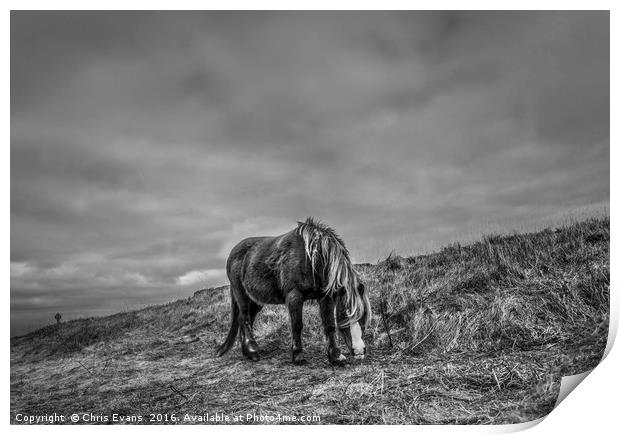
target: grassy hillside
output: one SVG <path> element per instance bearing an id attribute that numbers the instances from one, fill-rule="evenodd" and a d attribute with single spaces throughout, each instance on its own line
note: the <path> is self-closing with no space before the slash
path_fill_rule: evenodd
<path id="1" fill-rule="evenodd" d="M 360 363 L 334 369 L 327 364 L 316 303 L 307 305 L 304 311 L 307 366 L 299 367 L 290 364 L 288 316 L 283 306 L 266 307 L 257 318 L 256 333 L 263 358 L 257 364 L 244 360 L 237 346 L 223 358 L 214 358 L 215 345 L 223 340 L 229 326 L 228 287 L 200 291 L 188 299 L 107 317 L 78 320 L 47 327 L 11 341 L 11 414 L 78 413 L 141 415 L 148 422 L 151 413 L 204 415 L 222 412 L 228 415 L 319 415 L 322 423 L 455 424 L 494 424 L 523 422 L 543 416 L 553 408 L 559 389 L 560 376 L 578 373 L 593 368 L 601 358 L 606 344 L 609 314 L 609 219 L 594 219 L 557 229 L 528 234 L 489 236 L 468 246 L 452 245 L 435 254 L 406 258 L 391 256 L 376 265 L 357 265 L 370 291 L 375 316 L 368 334 L 369 357 Z"/>

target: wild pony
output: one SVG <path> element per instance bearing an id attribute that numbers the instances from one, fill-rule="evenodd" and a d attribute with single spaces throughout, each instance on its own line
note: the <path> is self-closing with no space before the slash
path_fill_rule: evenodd
<path id="1" fill-rule="evenodd" d="M 226 268 L 230 282 L 231 302 L 231 324 L 227 338 L 217 351 L 217 356 L 223 356 L 232 346 L 239 332 L 242 353 L 253 362 L 259 360 L 259 350 L 253 332 L 253 325 L 259 311 L 267 304 L 285 304 L 289 310 L 292 338 L 292 363 L 297 364 L 305 363 L 301 338 L 302 327 L 302 308 L 305 300 L 318 300 L 324 332 L 327 339 L 327 354 L 330 363 L 341 365 L 346 359 L 339 349 L 336 339 L 336 329 L 340 333 L 354 358 L 363 358 L 367 351 L 362 336 L 371 316 L 371 308 L 365 288 L 351 262 L 349 253 L 343 241 L 332 228 L 310 217 L 304 222 L 298 222 L 298 227 L 277 237 L 255 237 L 244 239 L 233 248 L 228 258 Z"/>

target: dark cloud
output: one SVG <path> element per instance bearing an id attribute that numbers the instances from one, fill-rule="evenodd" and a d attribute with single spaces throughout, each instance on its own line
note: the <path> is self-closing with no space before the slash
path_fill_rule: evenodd
<path id="1" fill-rule="evenodd" d="M 393 250 L 411 255 L 457 240 L 468 241 L 486 232 L 536 228 L 561 221 L 569 213 L 595 213 L 609 204 L 609 13 L 601 12 L 54 12 L 11 12 L 11 291 L 13 331 L 18 332 L 49 321 L 57 310 L 69 317 L 108 313 L 185 296 L 200 287 L 225 283 L 223 268 L 227 252 L 243 236 L 284 233 L 307 215 L 319 216 L 341 232 L 357 261 L 375 261 Z"/>

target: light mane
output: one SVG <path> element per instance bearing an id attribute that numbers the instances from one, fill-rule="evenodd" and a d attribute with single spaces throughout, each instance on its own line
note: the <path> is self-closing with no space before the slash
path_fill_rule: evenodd
<path id="1" fill-rule="evenodd" d="M 344 326 L 357 321 L 367 312 L 367 324 L 370 320 L 370 305 L 366 292 L 362 298 L 357 289 L 359 279 L 350 259 L 349 253 L 343 241 L 333 229 L 316 219 L 310 217 L 304 222 L 298 222 L 297 232 L 303 239 L 307 257 L 310 259 L 313 274 L 321 277 L 322 291 L 328 296 L 332 296 L 340 289 L 344 289 L 349 320 L 339 326 Z M 318 264 L 322 264 L 322 270 L 317 270 Z"/>

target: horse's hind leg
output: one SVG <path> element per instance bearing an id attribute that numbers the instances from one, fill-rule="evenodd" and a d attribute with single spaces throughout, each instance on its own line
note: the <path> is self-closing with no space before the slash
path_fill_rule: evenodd
<path id="1" fill-rule="evenodd" d="M 289 292 L 286 298 L 286 304 L 289 310 L 291 324 L 292 342 L 292 362 L 295 364 L 304 364 L 306 361 L 303 354 L 301 336 L 303 325 L 302 314 L 303 316 L 303 302 L 304 302 L 302 294 L 298 290 L 294 290 Z"/>
<path id="2" fill-rule="evenodd" d="M 255 316 L 259 309 L 252 308 L 254 304 L 248 296 L 240 283 L 235 283 L 234 286 L 231 282 L 231 289 L 239 309 L 239 326 L 241 348 L 244 355 L 249 359 L 253 361 L 258 361 L 260 357 L 259 358 L 258 346 L 254 337 L 252 325 Z M 251 314 L 254 310 L 254 315 Z"/>
<path id="3" fill-rule="evenodd" d="M 255 320 L 259 312 L 262 310 L 263 306 L 256 303 L 252 301 L 250 301 L 249 312 L 251 325 L 253 329 L 253 327 Z"/>

